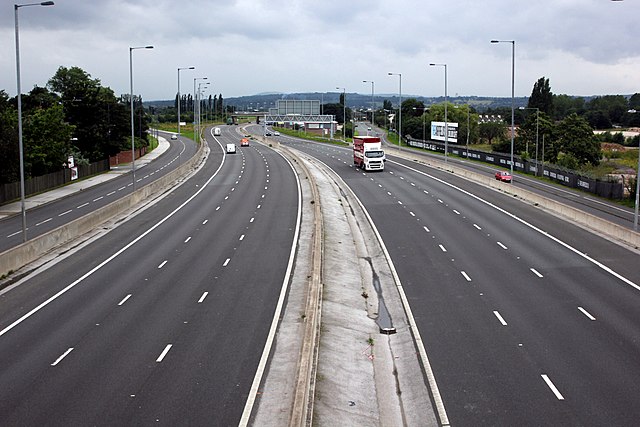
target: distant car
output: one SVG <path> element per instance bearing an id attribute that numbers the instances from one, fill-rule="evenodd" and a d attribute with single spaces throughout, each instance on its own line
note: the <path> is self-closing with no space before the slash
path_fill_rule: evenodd
<path id="1" fill-rule="evenodd" d="M 273 134 L 269 131 L 266 131 L 265 134 L 265 136 L 270 136 Z"/>
<path id="2" fill-rule="evenodd" d="M 176 134 L 172 134 L 171 136 L 171 140 L 176 140 L 178 139 Z"/>
<path id="3" fill-rule="evenodd" d="M 508 182 L 509 184 L 512 180 L 512 177 L 509 171 L 499 171 L 495 173 L 495 179 L 504 182 Z"/>
<path id="4" fill-rule="evenodd" d="M 249 146 L 249 140 L 248 138 L 244 138 L 242 139 L 241 140 L 240 145 L 243 146 Z"/>
<path id="5" fill-rule="evenodd" d="M 229 154 L 235 154 L 236 152 L 236 145 L 232 143 L 228 143 L 230 144 L 226 144 L 226 153 Z"/>
<path id="6" fill-rule="evenodd" d="M 367 130 L 370 131 L 373 129 L 370 127 L 369 126 Z"/>
<path id="7" fill-rule="evenodd" d="M 280 132 L 276 131 L 272 134 L 275 136 L 280 136 Z"/>

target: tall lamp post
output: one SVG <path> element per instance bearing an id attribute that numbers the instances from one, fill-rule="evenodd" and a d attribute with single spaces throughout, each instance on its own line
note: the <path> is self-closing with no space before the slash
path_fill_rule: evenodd
<path id="1" fill-rule="evenodd" d="M 200 80 L 206 80 L 209 78 L 205 77 L 202 77 L 198 78 L 194 78 L 193 93 L 193 113 L 194 135 L 194 142 L 197 142 L 196 129 L 197 120 L 196 115 L 196 100 L 197 96 L 196 87 L 196 82 Z"/>
<path id="2" fill-rule="evenodd" d="M 402 79 L 402 74 L 400 73 L 395 73 L 389 72 L 388 75 L 397 75 L 399 78 L 399 111 L 398 132 L 399 138 L 398 140 L 399 150 L 401 150 L 402 136 L 402 87 L 401 83 Z"/>
<path id="3" fill-rule="evenodd" d="M 194 65 L 189 67 L 178 67 L 177 69 L 178 83 L 178 98 L 177 102 L 178 124 L 178 135 L 180 135 L 181 119 L 181 103 L 180 82 L 180 71 L 183 70 L 191 70 L 195 69 Z"/>
<path id="4" fill-rule="evenodd" d="M 22 123 L 21 83 L 20 61 L 19 44 L 19 27 L 18 10 L 20 7 L 35 6 L 50 6 L 54 5 L 54 1 L 45 1 L 45 2 L 25 4 L 14 4 L 15 45 L 16 49 L 16 65 L 17 87 L 18 119 L 18 131 L 19 153 L 20 184 L 21 200 L 22 234 L 24 243 L 27 240 L 26 227 L 25 189 L 24 166 L 23 134 Z"/>
<path id="5" fill-rule="evenodd" d="M 536 110 L 536 157 L 535 155 L 536 163 L 536 177 L 538 174 L 538 146 L 539 124 L 539 108 L 535 107 L 519 107 L 520 110 L 526 110 L 528 109 L 532 110 Z M 526 151 L 528 154 L 528 139 L 527 141 Z"/>
<path id="6" fill-rule="evenodd" d="M 514 131 L 515 133 L 514 124 L 514 120 L 515 100 L 514 96 L 515 78 L 515 40 L 491 40 L 491 43 L 512 43 L 512 67 L 511 96 L 512 100 L 511 104 L 511 137 L 510 170 L 512 179 L 510 183 L 513 183 L 514 159 Z"/>
<path id="7" fill-rule="evenodd" d="M 445 100 L 445 163 L 447 163 L 448 155 L 448 117 L 447 112 L 448 114 L 447 106 L 448 102 L 447 87 L 447 64 L 443 64 L 431 63 L 430 66 L 440 66 L 444 67 L 444 78 Z"/>
<path id="8" fill-rule="evenodd" d="M 140 49 L 153 49 L 152 45 L 147 46 L 129 47 L 130 76 L 130 97 L 131 119 L 131 142 L 132 164 L 132 178 L 133 190 L 135 190 L 135 154 L 134 131 L 134 105 L 133 82 L 133 65 L 132 54 L 133 50 Z"/>
<path id="9" fill-rule="evenodd" d="M 346 88 L 344 88 L 336 87 L 337 90 L 342 89 L 343 91 L 343 140 L 346 142 L 346 93 Z"/>
<path id="10" fill-rule="evenodd" d="M 197 120 L 198 126 L 198 134 L 197 132 L 198 141 L 200 141 L 201 135 L 201 108 L 202 100 L 201 102 L 202 92 L 203 91 L 202 86 L 204 85 L 206 90 L 206 86 L 210 85 L 210 82 L 199 82 L 198 85 L 197 102 L 198 102 L 197 106 L 198 114 Z"/>
<path id="11" fill-rule="evenodd" d="M 372 126 L 374 126 L 374 113 L 375 109 L 374 92 L 374 81 L 363 80 L 363 83 L 371 83 L 371 94 L 372 100 L 371 109 L 372 113 L 371 122 Z"/>

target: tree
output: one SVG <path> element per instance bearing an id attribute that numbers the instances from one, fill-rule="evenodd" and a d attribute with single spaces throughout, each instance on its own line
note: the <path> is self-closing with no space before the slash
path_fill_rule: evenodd
<path id="1" fill-rule="evenodd" d="M 600 143 L 593 133 L 593 130 L 587 121 L 576 114 L 571 114 L 563 120 L 556 126 L 553 145 L 555 149 L 555 160 L 576 158 L 578 165 L 590 164 L 595 166 L 599 164 L 601 156 L 601 150 Z"/>
<path id="2" fill-rule="evenodd" d="M 550 115 L 553 109 L 553 95 L 550 88 L 549 80 L 542 76 L 534 85 L 531 95 L 528 101 L 527 108 L 538 108 L 540 111 Z"/>
<path id="3" fill-rule="evenodd" d="M 63 164 L 72 151 L 71 139 L 74 127 L 65 122 L 63 107 L 59 104 L 55 104 L 47 108 L 35 108 L 24 117 L 23 138 L 26 176 L 38 176 L 57 171 L 61 169 Z"/>
<path id="4" fill-rule="evenodd" d="M 553 112 L 552 117 L 556 120 L 561 120 L 569 115 L 573 113 L 580 115 L 584 114 L 586 110 L 585 101 L 583 97 L 572 97 L 568 95 L 553 95 Z"/>
<path id="5" fill-rule="evenodd" d="M 383 109 L 385 110 L 392 111 L 393 109 L 392 102 L 389 100 L 385 100 L 387 99 L 383 100 Z"/>
<path id="6" fill-rule="evenodd" d="M 640 93 L 635 93 L 629 98 L 628 105 L 629 109 L 631 109 L 640 110 Z"/>
<path id="7" fill-rule="evenodd" d="M 0 183 L 7 183 L 16 182 L 19 178 L 19 154 L 17 124 L 17 109 L 13 107 L 6 92 L 0 89 L 0 154 Z"/>
<path id="8" fill-rule="evenodd" d="M 90 75 L 78 67 L 67 68 L 61 66 L 47 84 L 48 88 L 59 95 L 63 105 L 66 121 L 75 126 L 74 137 L 76 141 L 76 147 L 89 161 L 98 161 L 115 154 L 126 147 L 127 136 L 130 131 L 129 119 L 126 114 L 129 110 L 128 100 L 130 96 L 121 97 L 119 102 L 112 90 L 101 86 L 99 79 L 92 79 Z M 143 124 L 146 125 L 146 117 Z"/>
<path id="9" fill-rule="evenodd" d="M 480 123 L 478 127 L 479 135 L 480 138 L 486 140 L 488 144 L 494 145 L 497 141 L 499 143 L 506 140 L 506 136 L 507 126 L 504 121 L 489 121 L 491 122 Z M 502 149 L 498 149 L 494 146 L 494 150 L 502 152 L 510 152 L 510 143 L 506 150 Z M 495 143 L 493 140 L 497 140 Z"/>
<path id="10" fill-rule="evenodd" d="M 520 127 L 514 141 L 514 151 L 520 153 L 525 153 L 529 157 L 535 158 L 536 154 L 536 124 L 537 126 L 538 149 L 541 150 L 542 135 L 549 135 L 553 134 L 555 126 L 547 114 L 540 112 L 538 118 L 536 112 L 537 111 L 529 111 L 529 114 L 524 122 Z M 537 152 L 540 156 L 540 151 Z"/>

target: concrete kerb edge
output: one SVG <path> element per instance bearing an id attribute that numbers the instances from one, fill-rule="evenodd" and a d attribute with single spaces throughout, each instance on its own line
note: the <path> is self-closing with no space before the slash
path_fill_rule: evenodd
<path id="1" fill-rule="evenodd" d="M 199 149 L 193 157 L 170 173 L 128 195 L 90 213 L 8 250 L 0 253 L 0 277 L 14 273 L 18 271 L 50 251 L 98 227 L 106 221 L 146 200 L 162 193 L 171 187 L 191 169 L 196 167 L 204 158 L 203 153 L 207 144 L 200 144 Z"/>
<path id="2" fill-rule="evenodd" d="M 619 244 L 632 249 L 640 249 L 640 233 L 572 207 L 540 195 L 528 190 L 494 180 L 484 175 L 435 159 L 426 159 L 414 153 L 396 150 L 396 155 L 405 159 L 419 163 L 454 174 L 462 178 L 506 194 L 511 195 L 526 203 L 552 214 L 562 219 L 570 221 L 584 229 L 609 239 Z"/>

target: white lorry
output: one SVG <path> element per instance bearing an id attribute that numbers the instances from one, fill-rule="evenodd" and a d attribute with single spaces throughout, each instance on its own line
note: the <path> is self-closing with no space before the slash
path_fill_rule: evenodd
<path id="1" fill-rule="evenodd" d="M 217 128 L 214 128 L 214 136 L 220 136 L 221 134 L 221 129 L 219 127 L 215 127 Z"/>
<path id="2" fill-rule="evenodd" d="M 385 154 L 382 148 L 381 142 L 379 137 L 365 136 L 355 136 L 353 139 L 353 144 L 354 164 L 359 167 L 367 171 L 372 171 L 377 170 L 384 171 Z"/>

